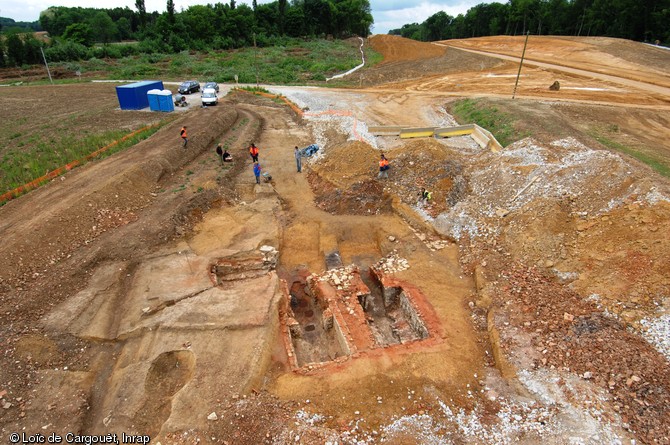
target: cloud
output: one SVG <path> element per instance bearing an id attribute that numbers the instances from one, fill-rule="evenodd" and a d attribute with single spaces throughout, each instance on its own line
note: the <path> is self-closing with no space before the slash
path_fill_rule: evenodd
<path id="1" fill-rule="evenodd" d="M 388 11 L 411 9 L 425 2 L 425 0 L 373 0 L 369 3 L 371 4 L 371 9 L 375 15 Z"/>
<path id="2" fill-rule="evenodd" d="M 460 14 L 465 14 L 467 10 L 478 4 L 485 3 L 480 0 L 476 0 L 433 2 L 427 2 L 424 0 L 420 0 L 405 2 L 399 2 L 395 0 L 378 0 L 375 2 L 371 3 L 374 20 L 373 33 L 380 34 L 388 33 L 389 30 L 401 28 L 404 24 L 418 23 L 422 23 L 429 17 L 440 11 L 444 11 L 450 16 L 455 17 Z M 396 9 L 391 6 L 398 6 Z"/>

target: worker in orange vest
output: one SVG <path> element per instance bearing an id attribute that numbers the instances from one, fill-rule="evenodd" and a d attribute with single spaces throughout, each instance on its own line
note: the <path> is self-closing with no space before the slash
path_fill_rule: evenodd
<path id="1" fill-rule="evenodd" d="M 388 171 L 390 168 L 389 162 L 386 158 L 384 154 L 382 152 L 381 157 L 379 163 L 379 171 L 378 178 L 382 178 L 383 177 L 388 179 Z"/>
<path id="2" fill-rule="evenodd" d="M 258 149 L 252 141 L 249 150 L 253 162 L 258 162 L 258 157 L 259 151 Z"/>
<path id="3" fill-rule="evenodd" d="M 183 126 L 180 131 L 180 134 L 183 141 L 183 147 L 186 148 L 188 141 L 186 126 Z"/>

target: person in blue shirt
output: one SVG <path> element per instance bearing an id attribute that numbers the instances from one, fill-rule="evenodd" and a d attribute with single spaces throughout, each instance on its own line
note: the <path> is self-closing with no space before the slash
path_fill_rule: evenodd
<path id="1" fill-rule="evenodd" d="M 296 162 L 297 168 L 297 172 L 301 172 L 301 160 L 302 154 L 300 150 L 296 145 L 295 147 L 295 151 L 294 151 Z"/>
<path id="2" fill-rule="evenodd" d="M 261 167 L 258 161 L 254 161 L 253 167 L 253 171 L 256 179 L 256 183 L 259 184 L 260 184 Z"/>

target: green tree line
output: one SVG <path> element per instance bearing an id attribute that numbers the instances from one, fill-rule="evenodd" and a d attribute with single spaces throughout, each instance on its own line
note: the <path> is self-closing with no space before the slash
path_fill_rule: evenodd
<path id="1" fill-rule="evenodd" d="M 422 41 L 430 41 L 500 35 L 516 35 L 529 33 L 536 35 L 593 36 L 615 37 L 638 41 L 670 43 L 670 0 L 510 0 L 506 3 L 483 3 L 470 8 L 466 13 L 453 17 L 442 11 L 431 16 L 421 24 L 415 23 L 407 24 L 398 29 L 393 29 L 388 33 Z"/>
<path id="2" fill-rule="evenodd" d="M 234 2 L 191 6 L 180 12 L 175 11 L 174 0 L 167 0 L 165 13 L 147 13 L 144 0 L 136 0 L 134 10 L 127 7 L 108 9 L 72 7 L 51 7 L 41 13 L 39 25 L 52 39 L 45 49 L 48 59 L 54 61 L 70 61 L 108 57 L 117 58 L 136 54 L 173 53 L 185 50 L 224 50 L 253 46 L 271 46 L 281 42 L 282 38 L 321 37 L 347 38 L 353 36 L 368 37 L 373 22 L 369 0 L 291 0 L 280 0 L 260 5 L 254 0 L 251 6 Z M 29 34 L 14 29 L 0 41 L 0 65 L 20 66 L 24 64 L 39 63 L 41 43 Z M 137 41 L 132 44 L 110 44 L 129 40 Z"/>

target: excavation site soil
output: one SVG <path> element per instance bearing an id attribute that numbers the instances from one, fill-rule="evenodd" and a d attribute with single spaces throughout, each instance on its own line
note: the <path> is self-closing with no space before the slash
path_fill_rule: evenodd
<path id="1" fill-rule="evenodd" d="M 114 433 L 119 442 L 243 444 L 670 444 L 670 188 L 668 179 L 646 164 L 670 167 L 670 52 L 663 48 L 609 38 L 530 37 L 515 91 L 524 37 L 498 37 L 426 43 L 379 35 L 366 40 L 385 60 L 347 75 L 348 88 L 266 86 L 273 98 L 223 87 L 219 105 L 201 108 L 195 95 L 155 134 L 131 148 L 77 168 L 0 207 L 0 442 L 35 441 L 57 434 L 70 441 L 104 441 Z M 155 113 L 119 110 L 113 84 L 84 82 L 69 85 L 0 87 L 5 114 L 27 132 L 49 127 L 71 114 L 69 132 L 95 127 L 132 129 L 161 120 Z M 498 147 L 483 130 L 463 130 L 452 114 L 454 104 L 467 97 L 514 118 L 512 141 Z M 257 144 L 262 173 L 257 184 L 248 147 Z M 302 158 L 299 173 L 294 148 L 315 144 L 320 150 Z M 221 162 L 214 149 L 219 142 L 232 154 L 232 162 Z M 391 162 L 386 176 L 378 177 L 381 153 Z M 178 130 L 188 127 L 189 143 L 183 148 Z M 430 200 L 419 199 L 423 187 L 431 193 Z"/>

